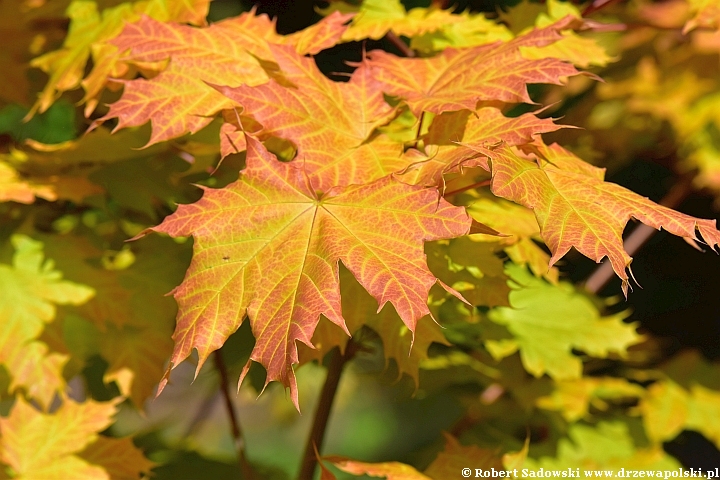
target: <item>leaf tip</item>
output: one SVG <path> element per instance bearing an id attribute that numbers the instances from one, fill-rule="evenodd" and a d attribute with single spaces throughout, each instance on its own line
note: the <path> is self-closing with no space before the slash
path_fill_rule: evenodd
<path id="1" fill-rule="evenodd" d="M 158 398 L 165 388 L 167 386 L 171 372 L 175 366 L 174 362 L 171 361 L 168 366 L 163 376 L 158 385 L 157 391 L 154 398 Z"/>

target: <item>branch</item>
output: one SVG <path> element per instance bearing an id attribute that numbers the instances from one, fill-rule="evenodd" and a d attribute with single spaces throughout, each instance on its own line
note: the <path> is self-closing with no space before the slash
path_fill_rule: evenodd
<path id="1" fill-rule="evenodd" d="M 403 53 L 407 57 L 416 57 L 415 51 L 410 48 L 405 42 L 394 33 L 389 30 L 385 37 L 389 41 Z"/>
<path id="2" fill-rule="evenodd" d="M 336 346 L 329 354 L 328 372 L 315 413 L 313 422 L 306 446 L 297 480 L 313 480 L 317 462 L 316 450 L 321 449 L 331 409 L 344 366 L 357 352 L 358 346 L 351 337 L 347 344 L 343 355 Z"/>
<path id="3" fill-rule="evenodd" d="M 663 206 L 674 209 L 687 197 L 691 190 L 692 184 L 692 175 L 686 175 L 676 183 L 659 203 Z M 624 242 L 624 248 L 631 257 L 658 231 L 652 227 L 640 223 L 627 238 Z M 585 289 L 590 292 L 596 294 L 613 278 L 614 272 L 609 261 L 606 259 L 591 275 L 585 283 Z"/>
<path id="4" fill-rule="evenodd" d="M 220 376 L 220 384 L 221 391 L 230 422 L 231 429 L 237 453 L 239 466 L 244 480 L 252 480 L 254 476 L 252 469 L 245 456 L 244 443 L 242 432 L 230 392 L 227 369 L 219 349 L 214 354 L 214 360 L 215 366 Z"/>

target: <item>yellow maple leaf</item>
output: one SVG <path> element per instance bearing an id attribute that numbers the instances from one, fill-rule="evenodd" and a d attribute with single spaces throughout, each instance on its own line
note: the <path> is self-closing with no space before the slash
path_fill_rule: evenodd
<path id="1" fill-rule="evenodd" d="M 117 73 L 117 49 L 105 47 L 103 43 L 119 35 L 126 23 L 138 20 L 142 14 L 164 21 L 173 20 L 198 24 L 204 23 L 210 0 L 195 0 L 187 2 L 170 2 L 166 0 L 145 0 L 132 3 L 124 3 L 99 12 L 97 2 L 85 0 L 74 0 L 65 11 L 71 22 L 69 31 L 62 48 L 33 59 L 30 66 L 39 68 L 49 75 L 50 79 L 32 109 L 30 115 L 37 111 L 44 112 L 58 97 L 62 92 L 74 89 L 80 86 L 88 59 L 92 56 L 98 72 L 102 71 L 103 75 L 94 74 L 93 81 L 84 85 L 87 92 L 86 102 L 98 94 L 107 80 L 108 75 Z M 93 101 L 86 113 L 92 112 L 97 102 Z"/>
<path id="2" fill-rule="evenodd" d="M 332 2 L 329 8 L 324 13 L 335 11 L 346 13 L 354 13 L 355 15 L 349 27 L 342 37 L 343 41 L 357 41 L 367 38 L 376 40 L 381 38 L 391 31 L 395 34 L 410 37 L 437 30 L 446 25 L 464 21 L 460 16 L 453 15 L 451 11 L 432 7 L 428 8 L 416 8 L 406 11 L 400 0 L 365 0 L 357 7 L 339 2 Z"/>
<path id="3" fill-rule="evenodd" d="M 145 459 L 131 441 L 115 439 L 103 439 L 98 434 L 109 426 L 116 411 L 117 400 L 106 402 L 87 401 L 81 404 L 67 399 L 53 414 L 46 414 L 38 411 L 21 398 L 17 398 L 8 416 L 0 419 L 0 461 L 10 467 L 14 478 L 30 479 L 112 479 L 119 472 L 130 472 L 129 478 L 137 478 L 141 472 L 148 472 L 152 464 Z M 117 464 L 117 460 L 122 458 L 125 462 L 122 466 Z M 100 458 L 101 453 L 114 456 Z"/>
<path id="4" fill-rule="evenodd" d="M 35 398 L 45 407 L 49 406 L 56 391 L 63 386 L 62 367 L 67 359 L 65 355 L 47 354 L 47 346 L 33 340 L 38 338 L 45 324 L 51 322 L 55 316 L 55 304 L 79 305 L 87 301 L 94 295 L 94 290 L 86 286 L 63 280 L 60 272 L 54 269 L 53 261 L 43 259 L 42 244 L 23 235 L 16 235 L 11 238 L 15 248 L 12 266 L 0 264 L 0 290 L 3 294 L 0 298 L 0 344 L 0 363 L 5 364 L 12 378 L 12 390 L 22 386 L 31 397 Z"/>

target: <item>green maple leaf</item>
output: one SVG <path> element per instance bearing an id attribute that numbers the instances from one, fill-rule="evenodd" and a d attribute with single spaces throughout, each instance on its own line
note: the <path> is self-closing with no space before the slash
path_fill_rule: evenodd
<path id="1" fill-rule="evenodd" d="M 515 338 L 510 340 L 489 340 L 485 343 L 495 358 L 502 358 L 519 350 L 524 365 L 527 371 L 538 377 L 546 373 L 557 380 L 580 378 L 582 369 L 581 360 L 571 353 L 574 348 L 597 357 L 607 357 L 611 352 L 623 356 L 628 346 L 638 342 L 643 338 L 635 332 L 635 325 L 623 323 L 624 313 L 601 317 L 597 309 L 589 299 L 580 294 L 569 284 L 562 282 L 557 285 L 552 285 L 531 275 L 525 268 L 510 264 L 505 271 L 511 278 L 510 307 L 500 307 L 490 311 L 488 316 L 492 321 L 506 326 Z"/>

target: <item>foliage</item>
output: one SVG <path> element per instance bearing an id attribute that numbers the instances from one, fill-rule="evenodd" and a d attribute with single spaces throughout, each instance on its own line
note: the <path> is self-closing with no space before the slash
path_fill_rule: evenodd
<path id="1" fill-rule="evenodd" d="M 720 448 L 720 367 L 688 352 L 658 366 L 650 339 L 613 302 L 563 278 L 560 260 L 573 249 L 596 262 L 609 261 L 626 297 L 632 288 L 631 257 L 621 236 L 630 218 L 714 250 L 720 243 L 716 222 L 682 214 L 605 180 L 605 172 L 643 152 L 669 161 L 679 174 L 692 173 L 695 186 L 720 192 L 720 133 L 718 66 L 706 58 L 720 52 L 720 13 L 713 2 L 630 0 L 620 9 L 595 0 L 583 10 L 558 0 L 498 6 L 491 14 L 398 0 L 331 1 L 316 24 L 288 35 L 276 33 L 275 22 L 254 9 L 208 24 L 209 0 L 67 1 L 0 1 L 3 77 L 0 92 L 0 315 L 0 460 L 3 478 L 177 478 L 209 475 L 221 478 L 289 478 L 294 472 L 311 416 L 297 417 L 319 405 L 300 475 L 311 479 L 317 455 L 323 480 L 347 474 L 396 479 L 441 479 L 459 476 L 461 469 L 677 469 L 680 464 L 661 447 L 684 430 L 696 430 Z M 347 75 L 324 73 L 323 57 L 349 51 L 369 38 Z M 404 427 L 423 429 L 418 439 L 396 435 Z M 323 446 L 323 434 L 333 400 L 336 413 Z M 237 396 L 228 395 L 228 379 L 238 379 Z"/>

